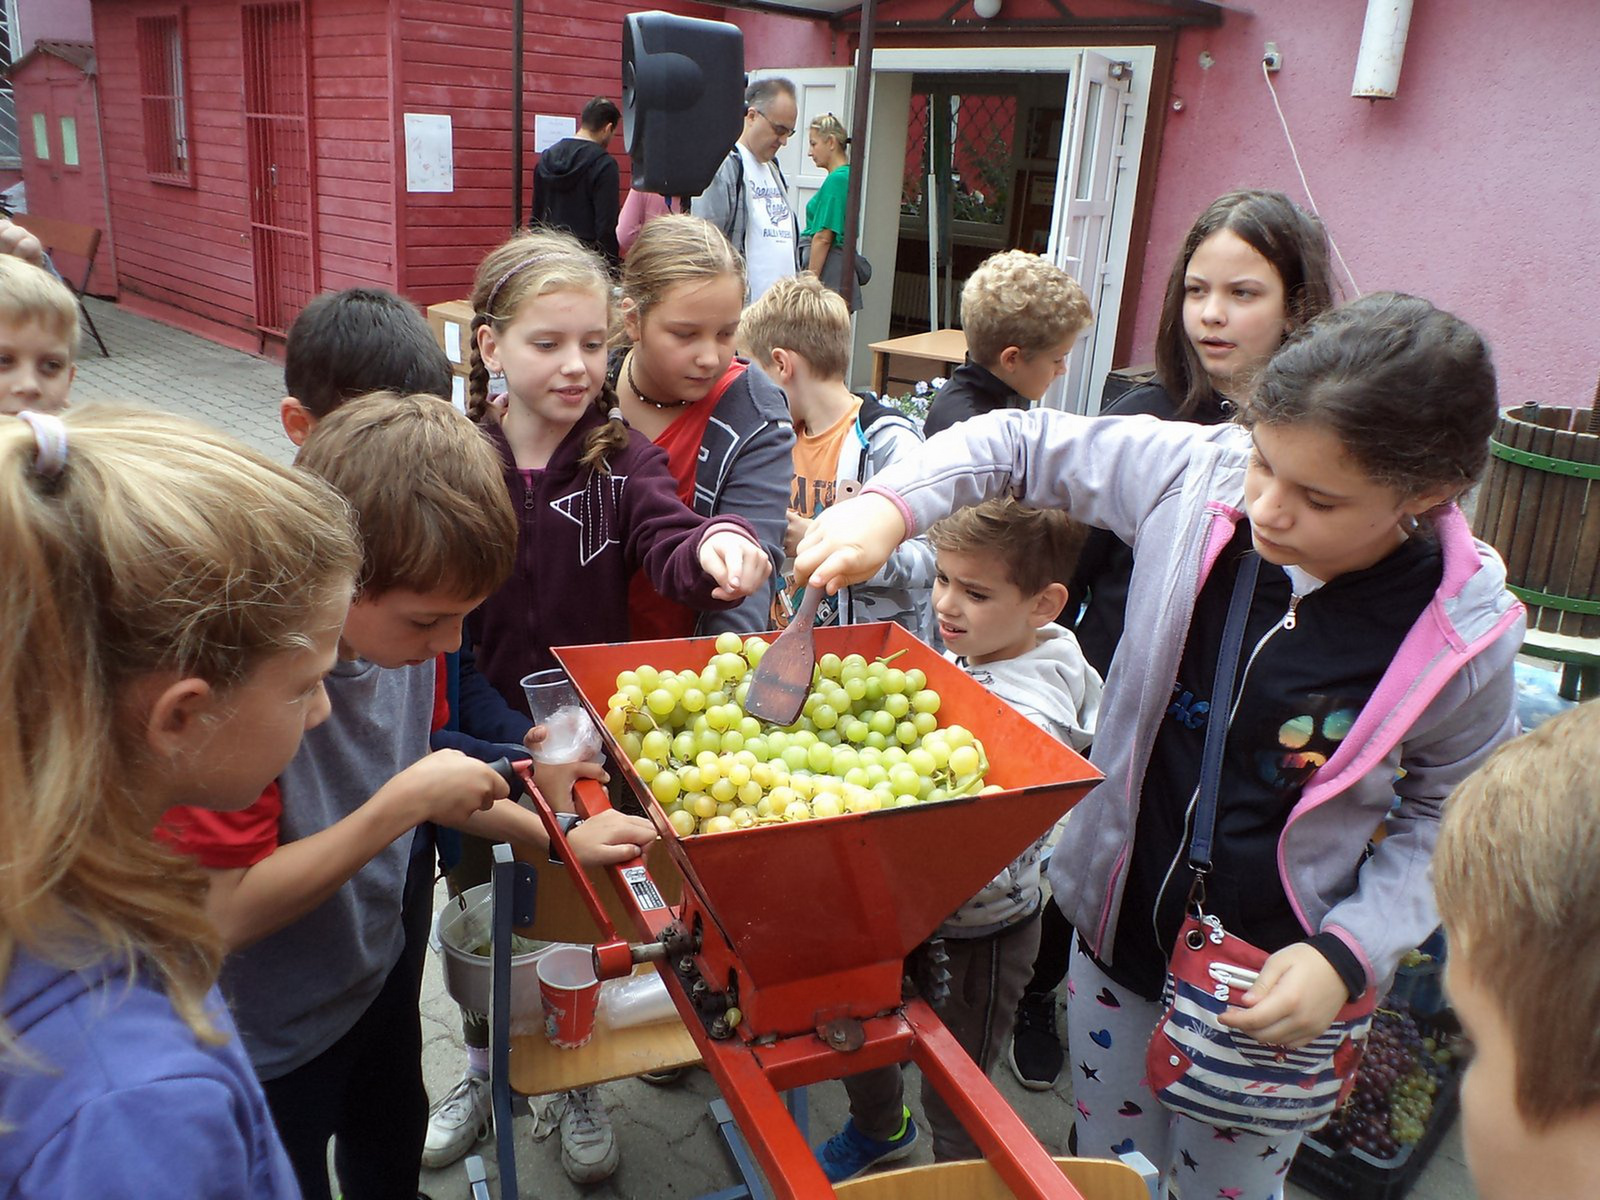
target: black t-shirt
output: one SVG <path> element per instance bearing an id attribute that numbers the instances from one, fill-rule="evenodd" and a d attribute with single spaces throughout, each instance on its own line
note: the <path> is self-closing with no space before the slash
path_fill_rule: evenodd
<path id="1" fill-rule="evenodd" d="M 1206 907 L 1232 932 L 1268 952 L 1307 939 L 1281 883 L 1277 860 L 1278 839 L 1307 779 L 1330 757 L 1353 725 L 1407 634 L 1439 586 L 1443 566 L 1436 542 L 1414 536 L 1373 567 L 1345 574 L 1295 600 L 1288 572 L 1263 561 L 1252 600 L 1235 687 L 1237 702 L 1225 745 L 1212 870 L 1206 885 Z M 1189 831 L 1222 632 L 1239 559 L 1251 546 L 1248 521 L 1242 521 L 1201 590 L 1169 704 L 1145 775 L 1128 876 L 1108 974 L 1151 1000 L 1158 997 L 1194 875 L 1187 862 Z M 1294 628 L 1284 627 L 1293 600 Z"/>

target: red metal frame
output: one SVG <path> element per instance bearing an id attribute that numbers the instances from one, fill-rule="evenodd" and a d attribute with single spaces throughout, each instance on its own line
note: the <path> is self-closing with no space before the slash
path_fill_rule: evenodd
<path id="1" fill-rule="evenodd" d="M 1095 770 L 896 625 L 867 625 L 817 631 L 818 653 L 902 654 L 896 666 L 922 668 L 945 699 L 942 722 L 960 721 L 985 742 L 992 780 L 1007 790 L 988 796 L 680 839 L 607 732 L 615 760 L 654 819 L 688 886 L 677 910 L 653 900 L 643 860 L 606 868 L 640 939 L 668 957 L 657 965 L 687 1027 L 777 1196 L 788 1198 L 827 1196 L 832 1190 L 781 1098 L 786 1090 L 896 1062 L 914 1061 L 1018 1197 L 1081 1200 L 1080 1195 L 923 999 L 901 999 L 903 958 L 950 914 L 1099 781 Z M 662 668 L 701 667 L 713 651 L 709 639 L 558 649 L 556 653 L 598 720 L 618 671 L 646 663 Z M 603 935 L 596 955 L 604 977 L 627 973 L 632 961 L 542 797 L 535 804 Z M 592 817 L 610 806 L 599 785 L 580 780 L 574 796 L 581 813 Z M 827 898 L 824 906 L 792 903 L 796 894 Z M 727 1003 L 736 1004 L 743 1018 L 730 1021 Z"/>

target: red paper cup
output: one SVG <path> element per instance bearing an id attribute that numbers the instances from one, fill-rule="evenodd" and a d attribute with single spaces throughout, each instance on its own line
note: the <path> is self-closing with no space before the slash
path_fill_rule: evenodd
<path id="1" fill-rule="evenodd" d="M 600 987 L 594 968 L 591 948 L 569 946 L 553 949 L 539 958 L 537 969 L 547 1036 L 558 1048 L 579 1048 L 588 1043 L 594 1032 Z"/>

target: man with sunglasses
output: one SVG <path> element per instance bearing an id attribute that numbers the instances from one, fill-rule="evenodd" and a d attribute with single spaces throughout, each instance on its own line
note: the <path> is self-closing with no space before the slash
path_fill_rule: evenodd
<path id="1" fill-rule="evenodd" d="M 743 131 L 705 192 L 693 201 L 691 212 L 720 227 L 745 260 L 747 269 L 747 303 L 755 300 L 779 279 L 798 271 L 798 224 L 788 200 L 786 180 L 774 157 L 795 131 L 798 114 L 795 86 L 787 79 L 774 77 L 756 81 L 747 90 Z"/>

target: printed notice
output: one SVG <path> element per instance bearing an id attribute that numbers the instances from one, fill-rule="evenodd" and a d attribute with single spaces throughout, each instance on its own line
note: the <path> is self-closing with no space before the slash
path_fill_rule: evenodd
<path id="1" fill-rule="evenodd" d="M 577 123 L 575 118 L 549 115 L 536 115 L 534 131 L 534 153 L 542 153 L 563 139 L 572 137 L 576 134 Z"/>
<path id="2" fill-rule="evenodd" d="M 645 868 L 641 867 L 622 868 L 621 874 L 631 889 L 641 911 L 647 911 L 664 908 L 666 904 Z"/>
<path id="3" fill-rule="evenodd" d="M 444 347 L 447 357 L 452 364 L 462 364 L 461 326 L 457 323 L 447 320 L 444 325 Z"/>
<path id="4" fill-rule="evenodd" d="M 451 400 L 455 408 L 464 414 L 466 409 L 465 379 L 459 375 L 452 375 Z"/>
<path id="5" fill-rule="evenodd" d="M 453 149 L 452 118 L 446 114 L 404 113 L 407 191 L 414 193 L 448 193 L 453 191 Z"/>

